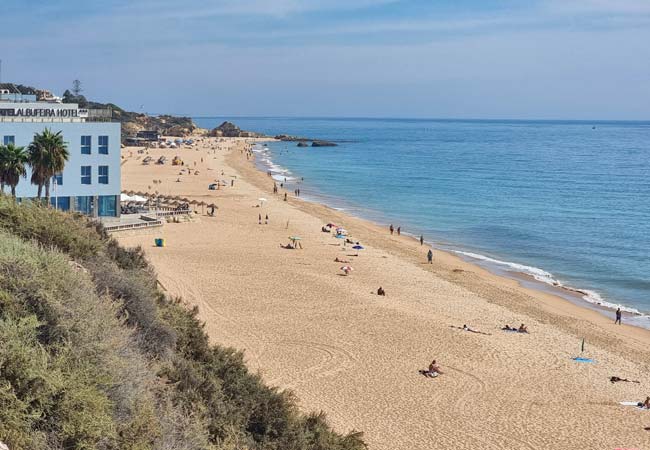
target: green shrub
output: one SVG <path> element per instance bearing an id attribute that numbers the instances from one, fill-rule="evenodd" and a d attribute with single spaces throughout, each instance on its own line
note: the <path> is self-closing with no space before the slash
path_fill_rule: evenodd
<path id="1" fill-rule="evenodd" d="M 169 300 L 157 288 L 156 278 L 141 249 L 123 249 L 97 224 L 88 219 L 32 204 L 18 205 L 0 194 L 0 437 L 14 450 L 98 449 L 103 450 L 358 450 L 365 447 L 359 433 L 342 436 L 331 431 L 322 415 L 301 415 L 291 394 L 266 387 L 259 376 L 248 372 L 241 351 L 211 345 L 201 323 L 197 320 L 198 308 L 187 310 L 179 300 Z"/>

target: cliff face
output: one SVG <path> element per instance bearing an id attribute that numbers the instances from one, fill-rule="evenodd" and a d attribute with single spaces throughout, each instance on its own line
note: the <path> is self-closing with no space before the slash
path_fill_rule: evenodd
<path id="1" fill-rule="evenodd" d="M 135 136 L 138 131 L 149 130 L 153 130 L 158 131 L 161 135 L 182 137 L 189 136 L 198 128 L 189 117 L 176 117 L 167 115 L 159 116 L 152 116 L 113 109 L 113 119 L 119 121 L 122 125 L 122 139 L 128 136 Z"/>

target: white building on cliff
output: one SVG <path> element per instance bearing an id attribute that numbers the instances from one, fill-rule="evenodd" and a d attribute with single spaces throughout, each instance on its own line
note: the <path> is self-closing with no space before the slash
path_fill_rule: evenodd
<path id="1" fill-rule="evenodd" d="M 52 205 L 62 210 L 74 210 L 93 216 L 119 216 L 120 205 L 119 200 L 121 187 L 120 160 L 120 123 L 110 122 L 110 111 L 81 109 L 75 104 L 67 104 L 52 102 L 38 102 L 30 96 L 19 97 L 4 95 L 0 95 L 0 144 L 7 144 L 11 142 L 18 146 L 26 147 L 32 142 L 34 135 L 48 129 L 54 132 L 62 132 L 63 138 L 67 144 L 70 156 L 63 172 L 51 180 L 50 192 Z M 22 199 L 37 197 L 37 186 L 30 184 L 31 174 L 29 168 L 27 177 L 20 180 L 16 190 L 17 198 Z"/>

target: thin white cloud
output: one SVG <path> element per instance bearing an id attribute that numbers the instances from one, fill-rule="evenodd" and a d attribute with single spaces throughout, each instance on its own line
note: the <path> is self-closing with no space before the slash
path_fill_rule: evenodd
<path id="1" fill-rule="evenodd" d="M 545 4 L 545 9 L 552 13 L 563 14 L 608 14 L 627 15 L 650 14 L 650 0 L 547 0 Z"/>
<path id="2" fill-rule="evenodd" d="M 177 18 L 184 19 L 231 16 L 266 16 L 274 18 L 284 18 L 299 14 L 322 11 L 354 11 L 399 2 L 400 0 L 264 0 L 222 0 L 214 1 L 207 5 L 203 2 L 194 0 L 185 2 L 181 10 L 178 6 L 178 2 L 144 1 L 134 2 L 125 7 L 122 12 L 127 14 L 142 12 L 160 18 Z"/>

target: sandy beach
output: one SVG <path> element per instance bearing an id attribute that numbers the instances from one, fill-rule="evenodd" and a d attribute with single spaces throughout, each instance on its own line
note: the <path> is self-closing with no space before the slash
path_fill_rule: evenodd
<path id="1" fill-rule="evenodd" d="M 157 271 L 161 285 L 172 295 L 181 297 L 188 306 L 197 305 L 213 343 L 243 349 L 249 369 L 259 372 L 269 384 L 294 391 L 303 409 L 326 412 L 331 424 L 340 431 L 361 430 L 371 450 L 450 449 L 650 449 L 650 411 L 618 404 L 622 401 L 643 401 L 650 393 L 650 331 L 614 323 L 611 318 L 546 293 L 526 289 L 511 279 L 501 278 L 445 252 L 434 251 L 433 264 L 426 264 L 427 247 L 406 236 L 391 235 L 386 228 L 294 197 L 293 192 L 273 194 L 273 180 L 255 168 L 246 151 L 247 140 L 203 138 L 193 149 L 149 149 L 150 157 L 179 155 L 198 175 L 179 174 L 180 166 L 143 164 L 135 148 L 123 148 L 122 189 L 178 195 L 219 205 L 214 218 L 199 212 L 191 223 L 171 223 L 147 232 L 114 235 L 126 246 L 141 245 Z M 320 228 L 330 221 L 344 227 L 366 248 L 358 253 Z M 435 358 L 445 374 L 431 380 L 419 374 Z M 289 242 L 288 236 L 300 236 L 303 249 L 289 250 L 279 247 Z M 524 322 L 530 334 L 502 332 L 503 324 L 518 326 Z M 348 260 L 355 271 L 345 277 L 336 258 Z M 218 179 L 228 181 L 220 190 L 208 191 L 208 185 Z M 610 383 L 612 375 L 641 383 Z M 153 244 L 154 237 L 165 237 L 166 247 L 156 248 Z M 580 363 L 571 359 L 577 355 L 593 359 L 595 363 Z M 466 324 L 487 334 L 472 333 L 458 328 Z M 386 297 L 375 295 L 379 285 L 386 290 Z M 584 337 L 586 351 L 579 350 Z"/>

